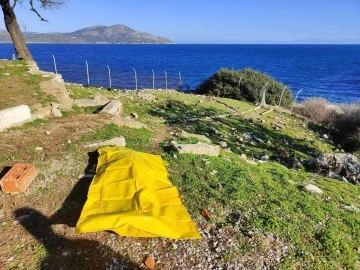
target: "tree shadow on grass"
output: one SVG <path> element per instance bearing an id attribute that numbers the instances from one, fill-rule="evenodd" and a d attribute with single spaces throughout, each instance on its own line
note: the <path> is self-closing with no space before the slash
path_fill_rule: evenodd
<path id="1" fill-rule="evenodd" d="M 258 158 L 270 152 L 274 159 L 281 157 L 282 153 L 296 153 L 301 157 L 313 155 L 318 153 L 317 149 L 303 141 L 294 138 L 271 128 L 255 120 L 247 119 L 239 115 L 226 115 L 218 116 L 219 112 L 214 109 L 191 105 L 187 105 L 182 102 L 165 103 L 160 109 L 151 111 L 150 114 L 165 119 L 168 125 L 177 128 L 181 128 L 188 132 L 205 135 L 214 143 L 217 144 L 222 141 L 226 141 L 228 145 L 235 154 L 242 154 L 247 149 L 249 155 Z M 253 139 L 239 142 L 238 138 L 243 136 L 243 133 L 248 133 L 262 140 L 260 142 Z M 295 159 L 298 157 L 294 156 L 291 158 Z M 272 143 L 267 143 L 269 141 Z"/>
<path id="2" fill-rule="evenodd" d="M 47 255 L 42 260 L 36 269 L 46 270 L 61 269 L 81 270 L 100 269 L 104 269 L 111 265 L 116 269 L 139 269 L 138 265 L 130 261 L 129 259 L 119 255 L 112 249 L 96 241 L 83 239 L 73 240 L 57 234 L 51 228 L 52 223 L 51 220 L 38 211 L 30 208 L 19 208 L 14 213 L 15 218 L 19 220 L 19 222 L 32 236 L 38 240 L 46 251 Z"/>
<path id="3" fill-rule="evenodd" d="M 98 155 L 97 151 L 88 153 L 89 158 L 87 167 L 83 172 L 87 175 L 78 181 L 57 212 L 49 218 L 45 216 L 37 210 L 29 208 L 22 208 L 18 209 L 14 212 L 14 216 L 25 229 L 35 238 L 41 243 L 47 254 L 37 269 L 72 269 L 70 270 L 105 269 L 111 265 L 115 269 L 139 269 L 139 266 L 132 262 L 127 258 L 120 255 L 110 248 L 94 240 L 81 239 L 73 240 L 57 234 L 53 230 L 51 225 L 58 224 L 64 224 L 70 227 L 75 227 L 87 198 L 88 190 L 95 172 Z"/>
<path id="4" fill-rule="evenodd" d="M 60 209 L 49 218 L 53 224 L 65 224 L 71 227 L 75 227 L 77 222 L 79 218 L 83 207 L 87 199 L 87 195 L 89 187 L 92 181 L 93 177 L 96 172 L 96 168 L 98 156 L 98 151 L 88 152 L 88 164 L 84 171 L 85 175 L 81 178 L 77 182 L 72 190 L 63 203 Z"/>

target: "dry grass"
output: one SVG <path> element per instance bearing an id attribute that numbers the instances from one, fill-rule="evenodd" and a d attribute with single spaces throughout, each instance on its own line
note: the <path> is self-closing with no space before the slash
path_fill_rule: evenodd
<path id="1" fill-rule="evenodd" d="M 336 142 L 342 145 L 347 151 L 356 151 L 360 149 L 360 104 L 333 104 L 323 98 L 312 98 L 305 101 L 301 106 L 296 108 L 296 113 L 300 114 L 308 118 L 329 128 L 332 135 Z"/>

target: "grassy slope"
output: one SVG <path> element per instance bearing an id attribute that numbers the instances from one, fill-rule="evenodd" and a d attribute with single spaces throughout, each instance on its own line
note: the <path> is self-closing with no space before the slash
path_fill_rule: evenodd
<path id="1" fill-rule="evenodd" d="M 278 161 L 284 162 L 289 160 L 282 158 L 283 153 L 293 152 L 294 158 L 298 160 L 309 159 L 319 153 L 334 150 L 331 141 L 321 140 L 316 132 L 304 128 L 304 120 L 284 113 L 275 112 L 262 116 L 260 111 L 249 112 L 243 116 L 213 117 L 227 113 L 244 112 L 254 107 L 249 104 L 232 100 L 207 98 L 173 92 L 150 92 L 159 98 L 153 102 L 148 102 L 140 98 L 134 93 L 113 93 L 103 90 L 71 86 L 75 98 L 93 97 L 98 92 L 109 97 L 121 100 L 124 105 L 124 115 L 135 111 L 139 116 L 139 120 L 148 125 L 151 130 L 141 129 L 120 128 L 113 124 L 95 123 L 72 138 L 72 143 L 64 146 L 56 152 L 48 151 L 46 160 L 59 159 L 70 156 L 74 157 L 73 167 L 86 166 L 87 150 L 82 147 L 87 142 L 102 139 L 106 139 L 121 135 L 125 137 L 130 148 L 162 155 L 168 163 L 171 180 L 178 188 L 191 215 L 198 223 L 200 219 L 200 209 L 205 208 L 210 210 L 213 216 L 208 222 L 213 223 L 218 227 L 239 227 L 238 244 L 241 252 L 237 254 L 223 254 L 228 261 L 235 256 L 246 256 L 266 248 L 260 244 L 254 247 L 248 247 L 243 235 L 272 233 L 281 238 L 289 248 L 289 255 L 283 258 L 277 267 L 285 269 L 291 268 L 318 269 L 356 269 L 359 265 L 360 231 L 360 214 L 343 209 L 343 205 L 353 205 L 359 209 L 360 188 L 305 171 L 287 168 Z M 205 134 L 215 143 L 226 141 L 231 151 L 222 151 L 220 157 L 197 156 L 189 154 L 175 156 L 169 146 L 169 142 L 174 139 L 168 131 L 182 129 L 192 133 Z M 41 173 L 32 186 L 26 199 L 27 203 L 39 209 L 42 200 L 57 194 L 44 210 L 51 214 L 56 210 L 71 191 L 74 181 L 67 188 L 57 189 L 61 184 L 56 180 L 52 183 L 41 183 L 47 176 Z M 6 69 L 0 69 L 0 83 L 1 108 L 5 107 L 4 96 L 13 101 L 9 105 L 18 105 L 28 100 L 28 93 L 19 91 L 11 91 L 12 82 L 39 91 L 33 83 L 40 78 L 35 78 L 30 81 L 26 77 L 22 77 L 23 67 L 10 67 Z M 21 152 L 16 149 L 5 149 L 0 158 L 0 168 L 22 161 L 32 162 L 45 172 L 44 156 L 31 151 L 36 144 L 24 145 Z M 12 132 L 21 132 L 30 136 L 41 127 L 51 126 L 62 119 L 52 119 L 47 121 L 37 121 L 15 129 Z M 24 204 L 24 198 L 20 196 L 7 197 L 2 198 L 1 211 L 10 212 Z M 266 154 L 270 156 L 270 161 L 262 164 L 252 165 L 239 157 L 244 153 L 255 160 Z M 323 195 L 310 194 L 304 190 L 303 185 L 313 183 L 324 191 Z M 59 170 L 55 178 L 69 177 L 73 179 L 80 171 L 74 169 Z M 263 142 L 239 142 L 244 132 L 251 133 L 262 139 Z M 65 114 L 63 120 L 76 118 L 91 111 L 78 109 L 73 112 Z M 273 130 L 271 123 L 285 120 L 289 125 L 282 130 Z M 11 228 L 7 225 L 1 228 L 2 234 L 11 232 Z M 38 259 L 35 247 L 30 255 L 36 263 Z M 43 103 L 43 96 L 31 95 L 31 98 Z M 4 78 L 1 74 L 8 71 L 14 76 Z M 10 137 L 4 137 L 8 144 L 12 143 Z M 5 265 L 10 270 L 12 264 Z"/>

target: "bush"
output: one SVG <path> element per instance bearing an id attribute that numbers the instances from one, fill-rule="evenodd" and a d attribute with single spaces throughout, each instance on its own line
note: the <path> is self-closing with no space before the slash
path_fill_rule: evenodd
<path id="1" fill-rule="evenodd" d="M 340 106 L 343 112 L 342 114 L 339 114 L 335 117 L 333 119 L 329 125 L 333 130 L 334 139 L 341 143 L 344 148 L 351 151 L 360 150 L 360 105 L 356 104 L 348 105 L 344 104 Z"/>
<path id="2" fill-rule="evenodd" d="M 264 73 L 259 72 L 249 68 L 242 70 L 236 70 L 222 69 L 218 71 L 198 86 L 196 90 L 200 94 L 206 94 L 240 100 L 245 100 L 251 102 L 260 102 L 260 91 L 267 82 L 266 103 L 272 105 L 278 105 L 280 99 L 281 93 L 285 86 L 281 83 L 276 81 L 275 79 Z M 293 100 L 291 92 L 288 87 L 284 92 L 281 105 L 287 106 L 290 105 Z"/>
<path id="3" fill-rule="evenodd" d="M 336 142 L 342 145 L 343 148 L 349 151 L 353 151 L 360 150 L 360 104 L 345 104 L 339 105 L 333 104 L 322 98 L 312 98 L 307 100 L 301 105 L 295 108 L 295 112 L 309 118 L 311 120 L 321 124 L 330 129 L 331 134 Z"/>
<path id="4" fill-rule="evenodd" d="M 316 122 L 323 124 L 328 124 L 332 122 L 334 117 L 341 109 L 338 107 L 328 102 L 326 99 L 322 98 L 312 98 L 304 101 L 303 104 L 299 105 L 294 108 L 294 112 L 295 112 L 308 118 Z"/>

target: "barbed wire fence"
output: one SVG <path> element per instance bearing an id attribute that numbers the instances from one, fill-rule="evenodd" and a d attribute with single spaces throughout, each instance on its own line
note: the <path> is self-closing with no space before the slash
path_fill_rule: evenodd
<path id="1" fill-rule="evenodd" d="M 129 67 L 123 67 L 107 65 L 93 65 L 85 60 L 83 65 L 79 64 L 64 64 L 56 61 L 56 56 L 53 56 L 53 61 L 45 62 L 37 62 L 38 66 L 42 70 L 61 74 L 66 81 L 86 85 L 90 85 L 96 87 L 101 87 L 121 90 L 162 89 L 174 89 L 184 91 L 190 91 L 191 89 L 186 77 L 182 75 L 181 71 L 176 72 L 164 70 L 144 70 L 143 68 Z"/>

